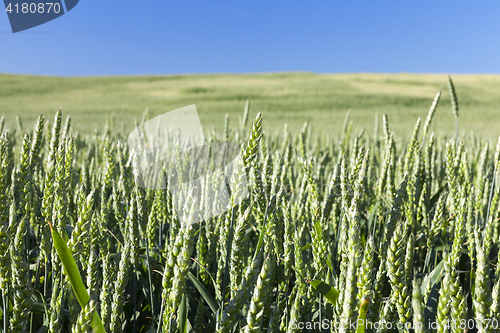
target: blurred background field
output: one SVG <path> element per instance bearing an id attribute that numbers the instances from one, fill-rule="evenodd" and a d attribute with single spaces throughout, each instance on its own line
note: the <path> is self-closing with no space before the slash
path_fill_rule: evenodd
<path id="1" fill-rule="evenodd" d="M 281 131 L 286 122 L 290 130 L 298 130 L 307 120 L 315 130 L 325 130 L 335 135 L 341 131 L 347 110 L 350 109 L 355 131 L 365 127 L 367 133 L 373 133 L 376 115 L 378 111 L 380 127 L 382 114 L 387 113 L 392 128 L 397 136 L 410 136 L 418 116 L 424 120 L 436 93 L 442 88 L 443 94 L 430 130 L 452 135 L 456 129 L 449 101 L 446 74 L 324 74 L 302 73 L 274 73 L 272 74 L 135 76 L 99 77 L 50 77 L 0 74 L 0 114 L 5 115 L 6 124 L 13 125 L 19 114 L 25 127 L 31 126 L 41 111 L 49 121 L 61 105 L 64 116 L 71 115 L 74 129 L 102 129 L 107 117 L 111 116 L 116 127 L 129 131 L 134 128 L 134 118 L 140 121 L 144 110 L 148 107 L 150 118 L 186 105 L 196 104 L 202 125 L 208 130 L 213 127 L 221 130 L 224 125 L 224 117 L 228 112 L 230 123 L 236 124 L 243 111 L 246 98 L 251 100 L 250 120 L 261 110 L 264 120 L 264 130 Z M 472 131 L 487 138 L 500 135 L 500 75 L 452 75 L 459 101 L 459 125 L 461 136 Z"/>

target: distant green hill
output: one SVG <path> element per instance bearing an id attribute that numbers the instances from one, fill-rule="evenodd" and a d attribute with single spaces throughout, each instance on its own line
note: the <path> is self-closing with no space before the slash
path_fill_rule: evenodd
<path id="1" fill-rule="evenodd" d="M 391 127 L 399 135 L 409 136 L 418 117 L 424 120 L 435 95 L 442 88 L 443 93 L 431 130 L 454 133 L 454 122 L 448 95 L 446 75 L 410 74 L 343 74 L 275 73 L 270 74 L 223 75 L 128 76 L 124 77 L 79 77 L 73 78 L 7 75 L 0 75 L 0 114 L 4 114 L 8 123 L 14 123 L 16 115 L 20 115 L 24 125 L 32 125 L 38 114 L 42 111 L 50 121 L 57 109 L 62 106 L 64 116 L 71 115 L 76 128 L 102 128 L 106 117 L 114 114 L 114 123 L 128 131 L 134 127 L 134 118 L 140 121 L 144 110 L 149 109 L 150 118 L 186 105 L 196 104 L 203 126 L 222 128 L 225 114 L 230 114 L 230 122 L 236 123 L 243 110 L 246 98 L 251 100 L 251 119 L 259 111 L 263 112 L 265 130 L 282 130 L 285 122 L 292 129 L 298 129 L 306 121 L 313 125 L 313 129 L 326 130 L 334 134 L 341 130 L 347 109 L 352 109 L 351 116 L 356 131 L 364 127 L 369 133 L 373 132 L 376 112 L 388 115 Z M 500 132 L 500 75 L 452 75 L 459 101 L 459 126 L 462 134 L 471 130 L 489 136 L 498 136 Z"/>

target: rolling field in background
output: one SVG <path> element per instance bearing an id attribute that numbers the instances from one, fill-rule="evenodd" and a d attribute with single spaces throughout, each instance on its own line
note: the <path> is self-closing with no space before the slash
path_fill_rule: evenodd
<path id="1" fill-rule="evenodd" d="M 64 114 L 72 116 L 76 129 L 98 129 L 103 127 L 106 117 L 113 115 L 116 126 L 128 131 L 133 129 L 135 119 L 140 122 L 144 109 L 148 108 L 151 117 L 191 104 L 196 104 L 203 126 L 207 129 L 211 128 L 222 129 L 225 113 L 229 114 L 230 123 L 236 124 L 247 98 L 251 100 L 251 113 L 263 112 L 265 130 L 281 131 L 285 122 L 291 130 L 299 129 L 306 120 L 316 129 L 335 133 L 341 130 L 346 112 L 350 107 L 355 131 L 364 127 L 369 134 L 373 132 L 376 113 L 387 113 L 396 136 L 410 136 L 417 116 L 424 119 L 435 95 L 442 88 L 443 93 L 431 130 L 450 134 L 454 133 L 454 122 L 446 86 L 447 78 L 445 74 L 324 74 L 302 73 L 275 73 L 271 74 L 219 75 L 124 76 L 120 77 L 77 77 L 71 78 L 10 75 L 0 75 L 0 113 L 5 115 L 7 124 L 14 124 L 16 115 L 20 115 L 24 125 L 33 124 L 40 111 L 51 120 L 57 109 L 62 106 Z M 497 136 L 500 131 L 500 123 L 497 119 L 500 111 L 500 75 L 452 75 L 459 98 L 460 112 L 459 128 L 462 135 L 471 131 L 486 136 Z"/>

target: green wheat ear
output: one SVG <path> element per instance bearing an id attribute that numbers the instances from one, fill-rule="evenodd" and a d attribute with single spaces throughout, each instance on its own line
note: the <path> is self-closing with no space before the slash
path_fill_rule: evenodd
<path id="1" fill-rule="evenodd" d="M 458 118 L 459 105 L 458 102 L 454 85 L 450 76 L 448 74 L 448 86 L 452 109 L 454 116 Z"/>
<path id="2" fill-rule="evenodd" d="M 440 90 L 436 95 L 430 108 L 426 120 L 423 130 L 422 141 L 422 146 L 423 148 L 424 139 L 427 133 L 434 116 L 437 106 L 441 96 L 442 91 Z"/>
<path id="3" fill-rule="evenodd" d="M 455 142 L 458 147 L 458 115 L 459 107 L 454 85 L 450 76 L 448 74 L 448 84 L 450 99 L 452 107 L 452 110 L 455 117 Z"/>
<path id="4" fill-rule="evenodd" d="M 258 147 L 260 141 L 262 137 L 262 113 L 258 113 L 254 121 L 252 129 L 251 134 L 246 147 L 243 153 L 243 159 L 246 172 L 247 173 L 249 172 L 250 168 L 255 161 L 257 157 Z"/>

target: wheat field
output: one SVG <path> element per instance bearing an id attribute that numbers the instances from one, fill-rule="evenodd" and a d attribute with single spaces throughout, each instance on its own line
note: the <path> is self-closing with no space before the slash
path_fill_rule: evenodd
<path id="1" fill-rule="evenodd" d="M 423 117 L 414 119 L 412 135 L 395 135 L 392 118 L 381 111 L 370 132 L 355 130 L 349 112 L 337 131 L 316 131 L 306 123 L 298 130 L 265 131 L 266 112 L 256 112 L 250 100 L 237 118 L 228 115 L 220 128 L 208 132 L 206 139 L 234 143 L 241 148 L 241 158 L 232 179 L 235 185 L 228 188 L 232 201 L 244 189 L 249 195 L 223 213 L 206 219 L 195 213 L 197 203 L 205 201 L 213 188 L 202 182 L 201 189 L 178 199 L 169 189 L 146 189 L 140 186 L 141 171 L 137 153 L 127 147 L 127 134 L 110 121 L 100 130 L 77 128 L 75 118 L 63 117 L 66 109 L 57 111 L 51 123 L 41 114 L 31 127 L 24 118 L 9 126 L 2 117 L 0 143 L 0 285 L 2 293 L 0 325 L 4 332 L 401 332 L 498 332 L 500 314 L 499 209 L 498 164 L 500 160 L 500 141 L 479 134 L 461 135 L 464 113 L 460 97 L 451 80 L 444 80 L 442 93 L 434 90 Z M 446 109 L 453 124 L 446 136 L 432 125 L 439 108 Z M 168 184 L 175 166 L 178 172 L 190 170 L 190 162 L 179 155 L 173 165 L 165 164 L 162 173 Z"/>

